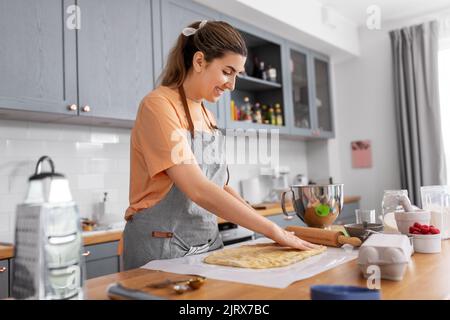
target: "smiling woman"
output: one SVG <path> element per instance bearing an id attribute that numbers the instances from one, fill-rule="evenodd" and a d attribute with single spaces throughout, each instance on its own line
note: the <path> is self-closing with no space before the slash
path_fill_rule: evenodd
<path id="1" fill-rule="evenodd" d="M 130 205 L 126 213 L 127 223 L 124 232 L 123 256 L 125 269 L 137 268 L 155 259 L 167 259 L 202 253 L 223 247 L 215 215 L 264 235 L 285 246 L 306 250 L 317 247 L 302 240 L 260 215 L 226 184 L 227 168 L 225 161 L 225 138 L 217 127 L 213 114 L 205 108 L 202 101 L 216 102 L 226 90 L 233 90 L 237 75 L 243 72 L 247 54 L 245 42 L 239 32 L 226 22 L 216 21 L 199 21 L 190 25 L 182 31 L 168 58 L 168 62 L 163 72 L 160 86 L 146 96 L 141 102 L 131 136 Z M 215 161 L 202 161 L 206 158 Z"/>

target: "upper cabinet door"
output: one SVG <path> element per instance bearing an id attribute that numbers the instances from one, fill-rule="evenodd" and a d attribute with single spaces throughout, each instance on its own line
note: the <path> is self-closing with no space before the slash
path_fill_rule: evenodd
<path id="1" fill-rule="evenodd" d="M 291 47 L 289 49 L 289 55 L 288 62 L 290 78 L 290 87 L 292 107 L 292 133 L 297 134 L 303 134 L 307 136 L 311 135 L 313 124 L 313 117 L 312 106 L 310 97 L 311 87 L 310 74 L 308 64 L 308 57 L 307 52 Z"/>
<path id="2" fill-rule="evenodd" d="M 331 101 L 331 86 L 329 66 L 328 61 L 316 56 L 313 58 L 314 72 L 314 81 L 315 85 L 314 89 L 315 95 L 315 101 L 313 101 L 316 110 L 317 124 L 317 130 L 315 134 L 324 137 L 334 137 L 333 120 L 333 113 Z"/>
<path id="3" fill-rule="evenodd" d="M 71 19 L 67 11 L 75 1 L 47 0 L 32 1 L 26 0 L 0 0 L 0 108 L 21 110 L 50 112 L 56 114 L 76 115 L 76 111 L 69 111 L 68 105 L 77 104 L 76 71 L 76 55 L 75 47 L 76 30 L 66 27 L 66 20 Z"/>
<path id="4" fill-rule="evenodd" d="M 159 59 L 155 59 L 155 77 L 158 78 L 167 62 L 170 51 L 175 44 L 183 29 L 190 24 L 196 21 L 207 20 L 218 20 L 219 14 L 207 8 L 188 0 L 163 0 L 155 3 L 155 7 L 159 4 L 161 12 L 161 22 L 162 30 L 155 29 L 158 34 L 155 37 L 155 43 L 159 40 L 162 46 L 155 46 L 155 49 L 161 48 L 161 52 L 155 53 L 155 57 L 159 55 Z M 205 105 L 215 116 L 219 127 L 224 127 L 224 96 L 216 103 L 205 101 Z"/>
<path id="5" fill-rule="evenodd" d="M 140 102 L 145 95 L 153 89 L 152 20 L 151 0 L 77 0 L 81 13 L 81 26 L 78 32 L 78 75 L 80 115 L 128 120 L 134 120 Z"/>

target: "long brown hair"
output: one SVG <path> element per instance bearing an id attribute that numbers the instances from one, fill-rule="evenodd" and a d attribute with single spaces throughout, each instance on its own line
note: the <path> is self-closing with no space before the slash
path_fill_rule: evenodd
<path id="1" fill-rule="evenodd" d="M 192 65 L 193 57 L 196 52 L 201 51 L 204 55 L 205 61 L 209 63 L 218 58 L 222 58 L 227 53 L 235 53 L 247 57 L 247 48 L 244 40 L 242 36 L 236 29 L 226 22 L 222 21 L 208 21 L 200 28 L 201 21 L 196 21 L 187 27 L 197 30 L 194 34 L 187 36 L 180 32 L 180 34 L 175 45 L 170 52 L 167 63 L 158 81 L 164 86 L 180 88 L 183 92 L 182 86 Z M 189 122 L 189 130 L 193 133 L 192 119 L 188 108 L 185 105 L 185 109 Z M 184 96 L 184 92 L 180 93 Z"/>
<path id="2" fill-rule="evenodd" d="M 189 70 L 192 66 L 193 57 L 196 52 L 201 51 L 204 55 L 205 59 L 208 63 L 217 58 L 222 58 L 227 52 L 235 53 L 247 57 L 247 50 L 245 42 L 241 34 L 236 29 L 226 22 L 220 21 L 208 21 L 203 27 L 199 29 L 201 22 L 200 20 L 189 25 L 189 28 L 198 29 L 192 36 L 186 36 L 181 33 L 177 40 L 168 57 L 167 63 L 160 78 L 162 79 L 161 84 L 164 86 L 172 86 L 181 87 L 187 75 Z"/>

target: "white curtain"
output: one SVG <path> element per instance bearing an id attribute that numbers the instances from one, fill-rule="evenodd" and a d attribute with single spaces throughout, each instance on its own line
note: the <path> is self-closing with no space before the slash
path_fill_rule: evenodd
<path id="1" fill-rule="evenodd" d="M 439 81 L 439 87 L 442 129 L 447 171 L 445 184 L 450 184 L 450 128 L 449 124 L 450 114 L 450 44 L 450 15 L 439 20 L 439 46 L 438 59 Z"/>

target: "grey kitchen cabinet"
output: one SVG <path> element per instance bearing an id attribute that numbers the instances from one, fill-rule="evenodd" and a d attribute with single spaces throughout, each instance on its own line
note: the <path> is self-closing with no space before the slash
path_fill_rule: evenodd
<path id="1" fill-rule="evenodd" d="M 153 47 L 151 34 L 152 28 L 152 13 L 151 0 L 77 0 L 81 11 L 81 26 L 77 33 L 78 82 L 79 98 L 79 115 L 83 117 L 110 118 L 128 120 L 134 120 L 140 101 L 153 87 Z"/>
<path id="2" fill-rule="evenodd" d="M 120 257 L 118 254 L 118 241 L 113 241 L 99 244 L 84 246 L 84 252 L 86 268 L 86 279 L 89 279 L 109 274 L 116 273 L 120 271 Z"/>
<path id="3" fill-rule="evenodd" d="M 9 261 L 10 260 L 6 259 L 4 260 L 0 260 L 0 299 L 4 299 L 8 297 L 9 295 L 9 272 L 10 274 L 9 265 Z"/>
<path id="4" fill-rule="evenodd" d="M 131 127 L 140 101 L 154 87 L 153 62 L 153 43 L 152 37 L 153 23 L 152 0 L 133 0 L 129 1 L 113 0 L 78 0 L 76 4 L 79 10 L 79 27 L 71 25 L 75 0 L 16 1 L 0 0 L 0 35 L 2 42 L 0 49 L 0 118 L 5 118 L 87 124 L 112 125 Z"/>
<path id="5" fill-rule="evenodd" d="M 289 76 L 289 80 L 287 84 L 289 93 L 289 99 L 286 104 L 289 112 L 290 128 L 290 134 L 307 138 L 333 138 L 335 133 L 334 129 L 332 104 L 331 97 L 331 84 L 328 57 L 319 54 L 297 44 L 287 42 L 285 49 L 285 71 Z"/>
<path id="6" fill-rule="evenodd" d="M 226 92 L 217 103 L 205 102 L 206 106 L 215 114 L 219 127 L 234 129 L 279 129 L 280 134 L 303 138 L 334 138 L 332 88 L 330 78 L 330 65 L 327 57 L 278 36 L 191 0 L 44 0 L 31 2 L 24 0 L 0 0 L 0 36 L 2 44 L 0 48 L 0 118 L 97 125 L 132 127 L 140 100 L 156 86 L 171 49 L 184 28 L 193 21 L 204 20 L 224 20 L 236 27 L 245 38 L 249 53 L 246 66 L 247 76 L 238 78 L 234 92 Z M 283 125 L 249 123 L 232 119 L 231 102 L 238 104 L 247 96 L 253 100 L 273 105 L 279 102 L 283 111 Z M 251 76 L 256 56 L 277 70 L 276 81 L 262 80 Z M 77 4 L 80 25 L 76 28 L 70 25 L 75 11 L 68 10 Z"/>
<path id="7" fill-rule="evenodd" d="M 118 254 L 118 241 L 110 242 L 84 246 L 85 266 L 85 278 L 86 280 L 97 277 L 119 272 L 121 271 L 120 264 L 120 257 Z M 0 300 L 10 296 L 12 279 L 13 258 L 10 259 L 0 260 Z"/>
<path id="8" fill-rule="evenodd" d="M 159 8 L 160 17 L 154 17 L 155 21 L 160 21 L 160 28 L 154 28 L 155 49 L 161 49 L 155 51 L 155 70 L 156 78 L 158 78 L 167 62 L 168 57 L 171 50 L 175 44 L 183 29 L 193 22 L 205 20 L 218 20 L 219 16 L 218 12 L 197 4 L 189 0 L 156 0 L 154 3 L 154 9 L 156 12 Z M 219 127 L 224 128 L 225 124 L 224 114 L 225 110 L 225 97 L 223 97 L 216 103 L 205 101 L 205 105 L 215 116 Z"/>
<path id="9" fill-rule="evenodd" d="M 290 43 L 285 46 L 285 71 L 289 76 L 290 81 L 286 82 L 290 96 L 286 104 L 288 107 L 289 114 L 288 118 L 290 122 L 291 134 L 309 137 L 313 135 L 315 117 L 314 106 L 311 97 L 313 93 L 312 88 L 312 75 L 310 61 L 310 54 L 308 50 L 297 45 Z"/>
<path id="10" fill-rule="evenodd" d="M 288 79 L 283 69 L 283 47 L 285 43 L 284 39 L 265 31 L 259 29 L 246 23 L 228 16 L 222 15 L 221 19 L 229 23 L 233 26 L 242 34 L 247 46 L 248 54 L 245 69 L 246 75 L 238 77 L 234 91 L 226 93 L 226 127 L 234 129 L 250 129 L 279 130 L 279 134 L 289 134 L 289 129 L 287 119 L 289 114 L 285 102 L 288 98 L 286 90 L 284 85 Z M 283 125 L 277 125 L 270 123 L 264 124 L 241 121 L 233 118 L 232 105 L 234 105 L 238 108 L 243 106 L 245 97 L 248 97 L 251 104 L 260 103 L 262 108 L 265 105 L 274 107 L 276 104 L 280 104 L 282 111 Z M 276 76 L 273 82 L 256 76 L 253 72 L 258 63 L 264 62 L 266 67 L 271 66 L 276 70 Z"/>
<path id="11" fill-rule="evenodd" d="M 313 98 L 314 96 L 313 102 L 315 114 L 315 127 L 313 132 L 313 136 L 325 138 L 334 138 L 335 134 L 333 118 L 333 110 L 332 105 L 330 65 L 327 57 L 316 53 L 312 53 L 311 58 L 312 70 L 314 70 L 312 74 L 313 82 Z"/>
<path id="12" fill-rule="evenodd" d="M 65 24 L 65 9 L 74 4 L 75 0 L 46 0 L 38 1 L 18 0 L 0 0 L 0 115 L 6 115 L 12 110 L 21 113 L 25 111 L 34 111 L 37 118 L 40 111 L 46 113 L 41 119 L 47 119 L 72 116 L 73 112 L 69 110 L 68 106 L 77 103 L 76 55 L 76 32 L 67 28 Z"/>

